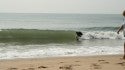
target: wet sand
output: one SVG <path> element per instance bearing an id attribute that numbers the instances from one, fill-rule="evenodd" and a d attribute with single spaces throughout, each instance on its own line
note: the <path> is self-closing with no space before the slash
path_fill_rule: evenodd
<path id="1" fill-rule="evenodd" d="M 104 56 L 82 56 L 66 57 L 59 57 L 43 58 L 38 58 L 18 59 L 4 60 L 0 60 L 0 70 L 125 70 L 125 61 L 123 58 L 122 60 L 122 55 L 106 55 Z"/>

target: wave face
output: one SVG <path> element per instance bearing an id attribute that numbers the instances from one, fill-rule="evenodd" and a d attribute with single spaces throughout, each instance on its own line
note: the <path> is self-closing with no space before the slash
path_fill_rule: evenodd
<path id="1" fill-rule="evenodd" d="M 122 34 L 121 32 L 119 36 L 116 32 L 112 31 L 85 31 L 87 32 L 82 32 L 83 34 L 81 38 L 81 39 L 85 40 L 83 39 L 125 39 Z"/>
<path id="2" fill-rule="evenodd" d="M 59 31 L 55 30 L 57 31 L 51 30 L 44 30 L 30 29 L 2 29 L 0 32 L 0 42 L 16 42 L 27 43 L 27 42 L 31 44 L 34 43 L 52 43 L 61 42 L 61 43 L 65 42 L 63 43 L 67 42 L 71 42 L 75 41 L 75 32 L 73 31 L 65 31 L 57 30 Z"/>

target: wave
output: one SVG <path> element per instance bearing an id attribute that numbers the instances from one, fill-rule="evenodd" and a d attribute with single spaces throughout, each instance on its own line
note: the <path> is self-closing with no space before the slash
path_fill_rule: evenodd
<path id="1" fill-rule="evenodd" d="M 75 31 L 71 31 L 59 30 L 46 30 L 30 29 L 1 29 L 0 34 L 0 43 L 9 43 L 7 42 L 11 43 L 16 42 L 14 43 L 29 44 L 35 44 L 50 43 L 63 43 L 76 42 L 76 36 L 75 38 L 76 34 Z M 119 35 L 114 31 L 82 31 L 82 35 L 83 34 L 81 38 L 80 39 L 80 40 L 93 39 L 125 39 L 122 34 L 121 32 Z"/>
<path id="2" fill-rule="evenodd" d="M 51 43 L 62 42 L 71 42 L 75 41 L 75 32 L 74 31 L 70 31 L 58 30 L 44 30 L 30 29 L 2 29 L 0 32 L 0 42 L 17 42 L 28 43 L 26 42 L 33 43 L 50 43 L 53 42 Z"/>
<path id="3" fill-rule="evenodd" d="M 85 31 L 87 32 L 82 32 L 83 34 L 81 38 L 82 40 L 89 39 L 125 39 L 122 34 L 121 32 L 119 35 L 115 32 L 113 31 L 87 31 L 89 32 Z"/>

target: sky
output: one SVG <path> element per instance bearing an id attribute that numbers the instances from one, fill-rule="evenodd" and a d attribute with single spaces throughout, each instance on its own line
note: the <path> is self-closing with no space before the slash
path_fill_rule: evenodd
<path id="1" fill-rule="evenodd" d="M 99 14 L 121 14 L 124 9 L 125 11 L 125 0 L 0 0 L 0 13 L 77 13 L 92 14 L 96 14 L 94 13 Z"/>

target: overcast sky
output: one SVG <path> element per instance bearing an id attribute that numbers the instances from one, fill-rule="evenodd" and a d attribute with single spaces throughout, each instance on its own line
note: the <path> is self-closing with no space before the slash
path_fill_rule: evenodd
<path id="1" fill-rule="evenodd" d="M 124 9 L 125 11 L 125 0 L 0 0 L 0 13 L 85 13 L 90 14 L 97 13 L 101 14 L 99 13 L 104 14 L 121 14 Z"/>

